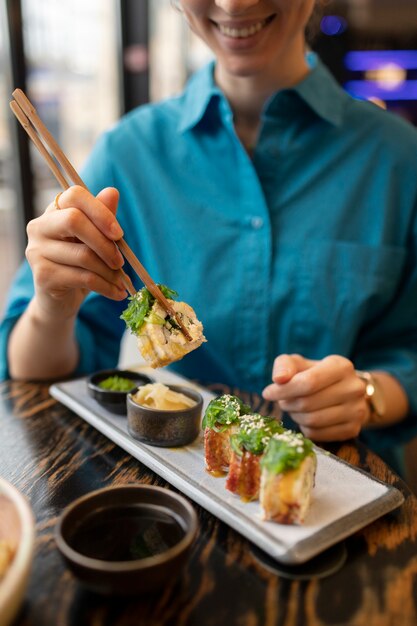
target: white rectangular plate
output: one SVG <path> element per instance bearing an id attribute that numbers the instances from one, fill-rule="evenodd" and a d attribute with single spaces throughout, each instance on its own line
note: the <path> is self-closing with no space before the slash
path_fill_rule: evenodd
<path id="1" fill-rule="evenodd" d="M 225 489 L 225 478 L 215 478 L 205 471 L 203 440 L 202 433 L 193 444 L 180 448 L 164 448 L 148 446 L 137 441 L 127 432 L 127 418 L 109 412 L 87 394 L 86 378 L 53 385 L 50 390 L 51 395 L 72 410 L 115 443 L 193 500 L 258 546 L 273 558 L 284 563 L 293 564 L 303 563 L 381 516 L 401 505 L 404 499 L 400 491 L 351 466 L 345 462 L 317 448 L 318 463 L 313 501 L 305 522 L 302 526 L 289 526 L 263 521 L 260 516 L 259 502 L 247 503 Z M 167 370 L 151 370 L 139 368 L 154 379 L 164 383 L 196 385 Z M 199 387 L 204 399 L 204 409 L 214 396 L 211 392 Z"/>

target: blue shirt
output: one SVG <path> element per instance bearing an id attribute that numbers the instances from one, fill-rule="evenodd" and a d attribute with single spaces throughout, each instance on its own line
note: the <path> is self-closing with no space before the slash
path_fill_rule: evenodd
<path id="1" fill-rule="evenodd" d="M 298 353 L 316 360 L 336 352 L 353 360 L 358 369 L 382 369 L 393 374 L 405 388 L 411 403 L 410 415 L 402 425 L 382 430 L 378 439 L 387 445 L 411 437 L 417 430 L 417 218 L 417 132 L 411 125 L 369 103 L 354 100 L 340 88 L 320 61 L 310 54 L 311 71 L 299 85 L 276 93 L 264 106 L 259 140 L 250 159 L 235 133 L 230 105 L 214 82 L 212 63 L 192 77 L 182 95 L 160 103 L 143 106 L 127 115 L 98 141 L 82 174 L 92 193 L 112 184 L 121 191 L 118 215 L 126 240 L 155 280 L 168 285 L 193 307 L 203 323 L 208 342 L 172 367 L 188 377 L 225 383 L 258 393 L 270 381 L 274 357 L 282 353 Z M 82 355 L 76 372 L 80 374 L 116 365 L 124 323 L 118 318 L 125 305 L 91 293 L 81 308 L 76 329 Z M 1 330 L 3 377 L 6 373 L 6 336 L 34 293 L 30 270 L 25 263 L 13 285 Z"/>

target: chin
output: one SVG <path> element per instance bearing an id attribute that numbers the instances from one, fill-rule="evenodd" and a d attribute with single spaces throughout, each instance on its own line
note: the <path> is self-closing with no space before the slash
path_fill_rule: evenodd
<path id="1" fill-rule="evenodd" d="M 224 67 L 229 75 L 239 77 L 245 77 L 256 76 L 261 73 L 265 71 L 265 61 L 261 61 L 257 63 L 252 59 L 244 59 L 240 58 L 238 59 L 230 59 L 225 62 L 222 62 L 223 67 Z"/>

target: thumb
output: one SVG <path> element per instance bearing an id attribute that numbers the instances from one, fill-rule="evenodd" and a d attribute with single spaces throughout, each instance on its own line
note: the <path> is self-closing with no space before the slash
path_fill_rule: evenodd
<path id="1" fill-rule="evenodd" d="M 282 354 L 277 357 L 274 362 L 272 376 L 272 381 L 278 384 L 283 384 L 292 379 L 294 375 L 311 367 L 315 362 L 296 354 L 289 355 L 287 354 Z"/>
<path id="2" fill-rule="evenodd" d="M 117 210 L 119 199 L 119 193 L 117 189 L 113 187 L 107 187 L 100 191 L 96 197 L 115 215 Z"/>

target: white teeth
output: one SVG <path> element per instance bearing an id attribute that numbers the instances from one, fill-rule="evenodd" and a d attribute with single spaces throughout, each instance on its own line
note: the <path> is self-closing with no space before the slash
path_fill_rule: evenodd
<path id="1" fill-rule="evenodd" d="M 234 38 L 243 38 L 251 36 L 260 31 L 266 24 L 268 20 L 264 20 L 250 26 L 239 29 L 235 28 L 231 28 L 225 25 L 218 24 L 218 28 L 223 35 Z"/>

